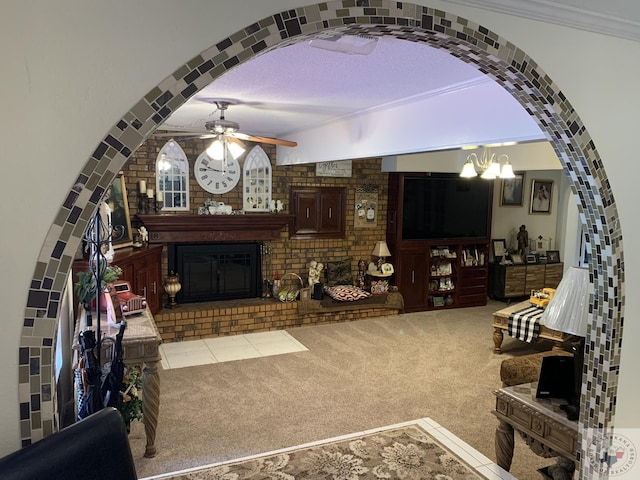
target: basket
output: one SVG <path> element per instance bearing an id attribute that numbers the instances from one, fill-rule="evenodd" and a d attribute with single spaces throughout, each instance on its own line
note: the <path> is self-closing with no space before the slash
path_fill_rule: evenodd
<path id="1" fill-rule="evenodd" d="M 286 273 L 280 280 L 280 286 L 277 295 L 278 299 L 283 302 L 288 302 L 295 301 L 298 297 L 299 293 L 303 286 L 303 282 L 300 276 L 294 273 Z"/>

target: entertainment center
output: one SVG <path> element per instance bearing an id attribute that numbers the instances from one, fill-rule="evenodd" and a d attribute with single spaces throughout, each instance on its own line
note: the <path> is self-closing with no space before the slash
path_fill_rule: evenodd
<path id="1" fill-rule="evenodd" d="M 437 309 L 487 305 L 489 247 L 493 182 L 482 179 L 462 179 L 457 174 L 427 173 L 390 173 L 389 178 L 389 194 L 386 237 L 392 254 L 396 272 L 396 284 L 403 295 L 407 312 Z"/>

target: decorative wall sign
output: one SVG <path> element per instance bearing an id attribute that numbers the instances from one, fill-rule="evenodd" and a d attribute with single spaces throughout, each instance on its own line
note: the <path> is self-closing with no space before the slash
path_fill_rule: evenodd
<path id="1" fill-rule="evenodd" d="M 316 163 L 316 176 L 337 177 L 352 177 L 352 160 L 345 160 L 343 161 L 335 161 Z"/>
<path id="2" fill-rule="evenodd" d="M 354 228 L 374 228 L 377 226 L 378 206 L 379 208 L 377 187 L 370 185 L 364 185 L 364 186 L 356 188 L 355 197 Z"/>

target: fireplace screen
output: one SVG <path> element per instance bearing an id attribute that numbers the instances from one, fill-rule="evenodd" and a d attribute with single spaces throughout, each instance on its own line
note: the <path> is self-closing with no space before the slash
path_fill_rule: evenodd
<path id="1" fill-rule="evenodd" d="M 206 244 L 174 244 L 169 250 L 169 269 L 178 273 L 182 287 L 176 298 L 179 303 L 190 303 L 260 297 L 261 273 L 260 243 L 208 243 Z"/>

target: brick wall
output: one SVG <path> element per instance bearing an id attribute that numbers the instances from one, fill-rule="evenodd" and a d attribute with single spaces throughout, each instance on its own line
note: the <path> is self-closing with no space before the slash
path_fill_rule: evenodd
<path id="1" fill-rule="evenodd" d="M 387 174 L 380 171 L 381 158 L 373 158 L 353 160 L 352 178 L 317 177 L 315 165 L 276 166 L 276 147 L 262 144 L 262 148 L 270 158 L 273 170 L 272 183 L 272 198 L 283 202 L 287 214 L 290 186 L 322 186 L 343 187 L 347 189 L 346 234 L 344 239 L 290 239 L 286 228 L 278 239 L 270 242 L 271 252 L 264 266 L 266 278 L 271 279 L 276 271 L 281 275 L 294 272 L 306 282 L 309 262 L 313 260 L 324 262 L 352 257 L 352 269 L 356 272 L 358 260 L 372 261 L 371 252 L 376 242 L 385 238 L 387 201 Z M 317 314 L 299 315 L 295 303 L 284 303 L 271 299 L 265 300 L 255 299 L 232 304 L 225 302 L 185 305 L 175 310 L 165 309 L 155 315 L 156 323 L 165 343 L 218 336 L 288 328 L 296 326 L 350 321 L 371 317 L 397 314 L 399 310 L 373 309 Z M 134 229 L 138 224 L 135 219 L 138 182 L 145 179 L 148 188 L 155 189 L 155 164 L 157 156 L 167 140 L 151 138 L 138 149 L 123 170 L 128 194 L 130 212 Z M 242 181 L 229 193 L 222 195 L 213 195 L 203 190 L 193 176 L 193 166 L 197 157 L 206 147 L 204 140 L 178 140 L 179 144 L 186 154 L 190 165 L 190 211 L 185 213 L 197 214 L 198 209 L 208 198 L 230 205 L 236 210 L 242 207 L 241 189 Z M 354 221 L 356 188 L 365 186 L 377 188 L 378 200 L 378 217 L 375 228 L 355 228 Z M 163 278 L 168 275 L 166 250 L 163 254 Z M 247 153 L 252 146 L 248 141 Z M 238 160 L 243 164 L 244 156 Z"/>
<path id="2" fill-rule="evenodd" d="M 276 150 L 274 146 L 262 144 L 264 150 L 271 159 L 273 170 L 272 185 L 273 189 L 272 198 L 283 201 L 286 214 L 289 208 L 289 187 L 293 185 L 302 186 L 324 186 L 343 187 L 347 188 L 346 235 L 344 239 L 298 240 L 289 238 L 288 231 L 284 230 L 278 240 L 270 242 L 272 254 L 266 268 L 271 278 L 277 270 L 281 276 L 285 273 L 296 273 L 306 280 L 309 261 L 314 260 L 324 262 L 352 257 L 352 267 L 356 270 L 358 260 L 372 261 L 371 253 L 376 241 L 385 239 L 387 200 L 387 174 L 380 171 L 381 158 L 358 159 L 353 161 L 353 172 L 351 178 L 317 177 L 315 164 L 287 166 L 276 166 Z M 123 170 L 129 197 L 129 207 L 134 228 L 136 227 L 135 218 L 137 211 L 136 199 L 138 180 L 145 180 L 148 188 L 155 188 L 155 163 L 158 154 L 167 140 L 151 138 L 134 153 Z M 205 140 L 177 140 L 186 154 L 190 165 L 190 213 L 195 214 L 208 198 L 223 202 L 238 210 L 242 207 L 241 190 L 242 181 L 229 193 L 222 195 L 213 195 L 203 190 L 193 176 L 193 166 L 197 157 L 206 147 Z M 377 188 L 379 205 L 376 228 L 354 228 L 355 189 L 366 185 Z M 166 251 L 163 255 L 163 278 L 167 275 Z M 247 153 L 253 145 L 247 142 Z M 239 157 L 240 165 L 245 157 Z"/>

